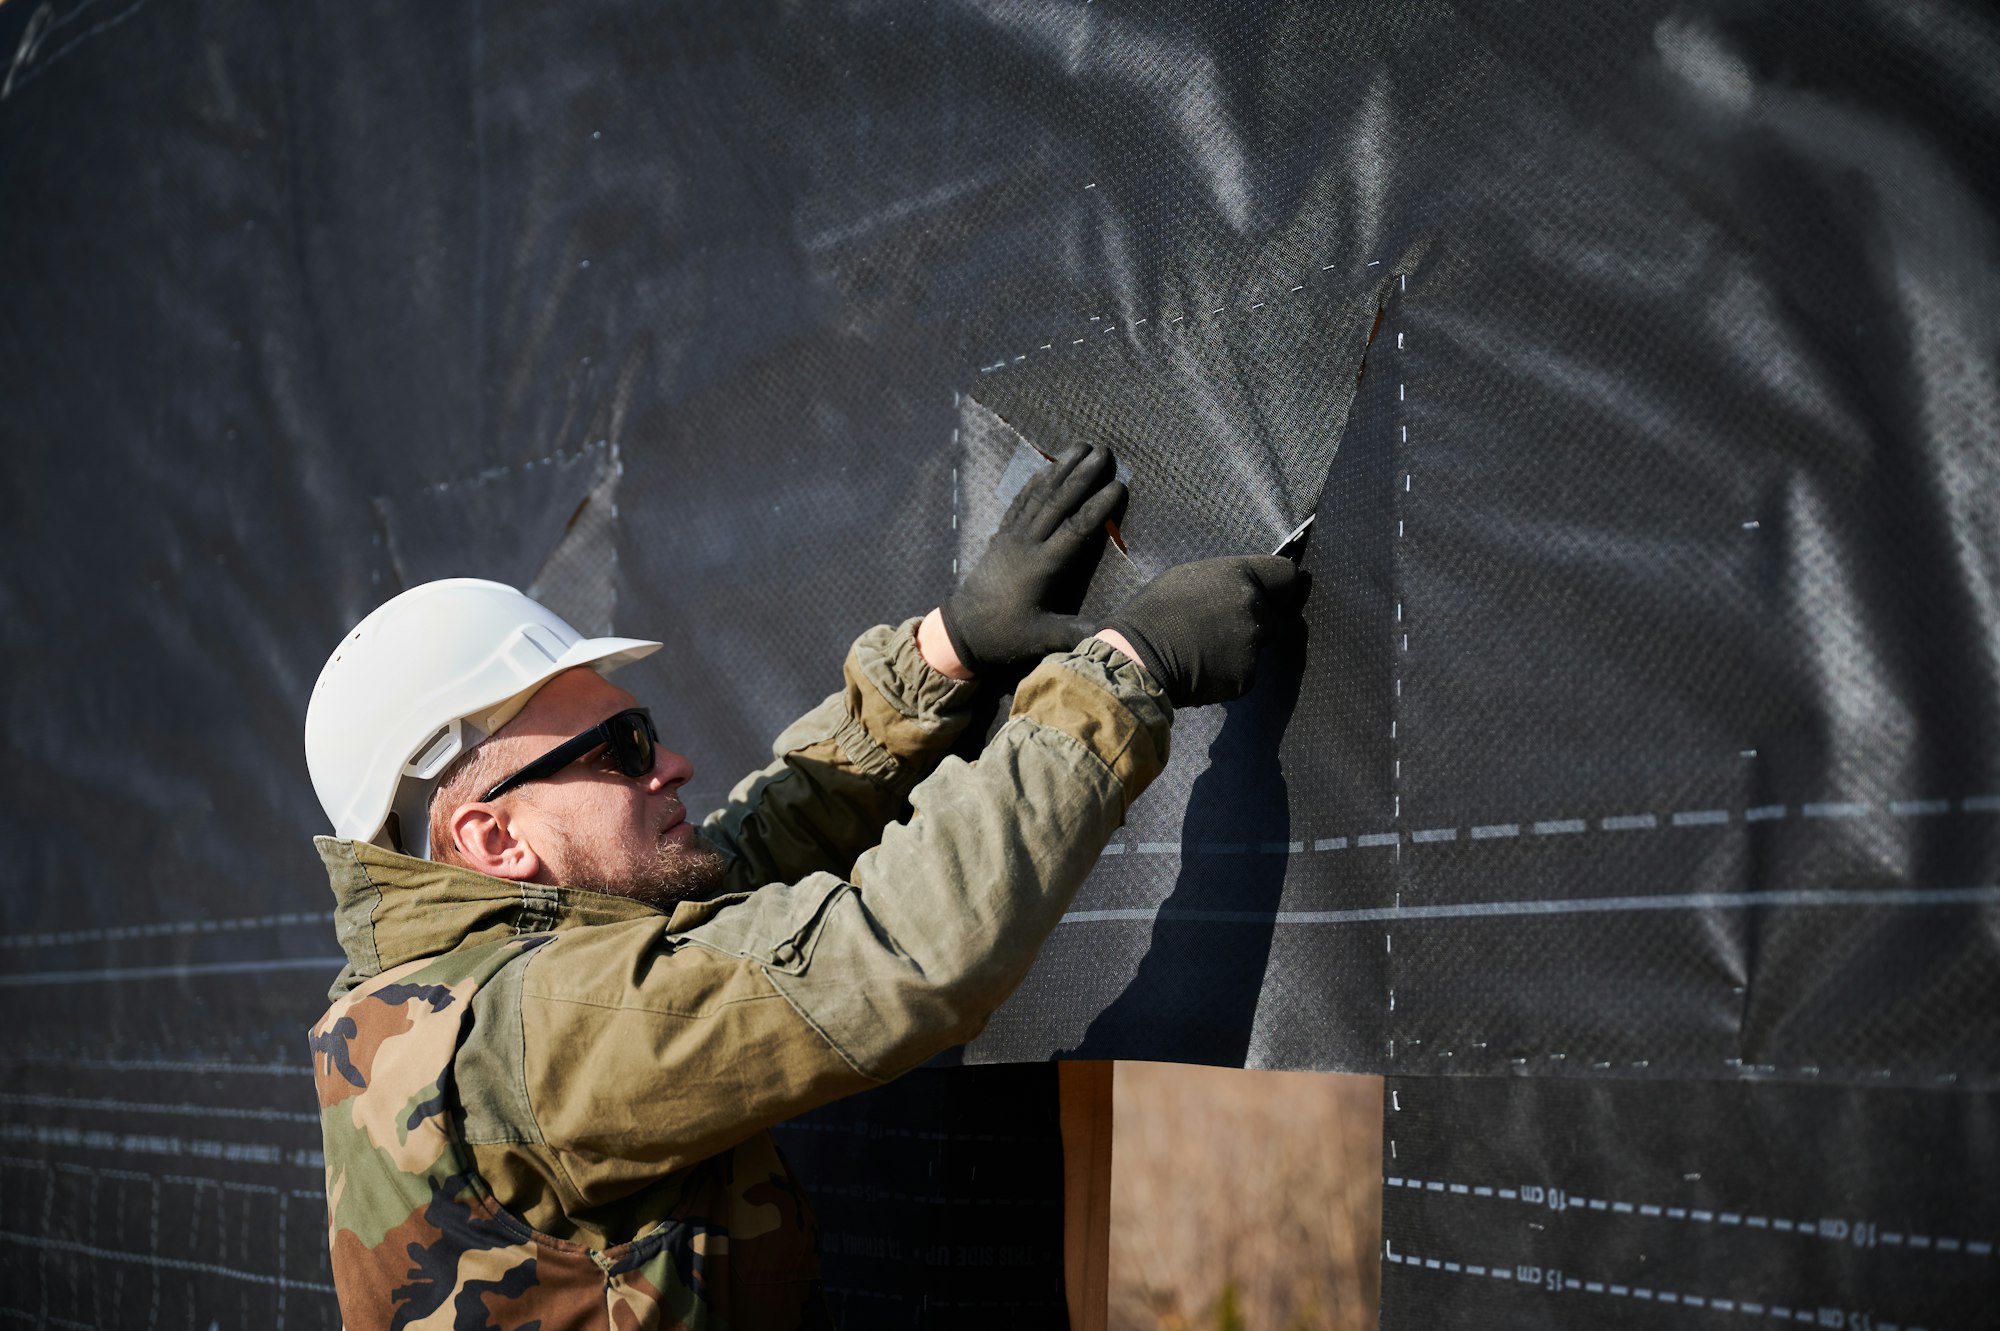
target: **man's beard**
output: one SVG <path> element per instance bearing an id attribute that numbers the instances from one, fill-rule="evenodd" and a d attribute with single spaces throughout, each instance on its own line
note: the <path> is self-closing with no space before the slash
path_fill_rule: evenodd
<path id="1" fill-rule="evenodd" d="M 578 854 L 575 842 L 565 842 L 565 871 L 556 875 L 564 886 L 631 898 L 667 911 L 681 901 L 701 898 L 719 884 L 727 861 L 721 851 L 697 833 L 684 843 L 658 841 L 649 856 L 643 852 L 611 858 Z"/>

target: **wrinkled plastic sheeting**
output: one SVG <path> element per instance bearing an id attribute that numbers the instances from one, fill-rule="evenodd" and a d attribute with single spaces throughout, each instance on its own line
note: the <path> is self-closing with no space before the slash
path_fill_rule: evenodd
<path id="1" fill-rule="evenodd" d="M 836 686 L 838 656 L 859 629 L 936 605 L 976 557 L 1021 453 L 1102 440 L 1132 469 L 1127 554 L 1108 550 L 1088 605 L 1100 610 L 1176 560 L 1267 549 L 1315 510 L 1307 654 L 1268 662 L 1252 696 L 1179 718 L 1174 757 L 971 1060 L 1098 1056 L 1676 1085 L 1758 1078 L 1970 1094 L 1995 1082 L 2000 681 L 1995 190 L 2000 31 L 1970 4 L 1405 6 L 894 3 L 845 10 L 441 5 L 277 11 L 237 3 L 54 0 L 0 7 L 0 162 L 7 482 L 5 835 L 26 888 L 4 901 L 8 1195 L 42 1197 L 53 1237 L 82 1245 L 90 1206 L 196 1206 L 186 1185 L 113 1174 L 207 1169 L 243 1246 L 215 1287 L 304 1303 L 318 1280 L 306 1193 L 319 1185 L 299 1040 L 337 963 L 307 835 L 323 827 L 296 749 L 305 697 L 336 635 L 402 585 L 462 573 L 530 585 L 584 627 L 664 636 L 668 647 L 623 675 L 699 769 L 689 799 L 716 801 L 793 716 Z M 254 1109 L 230 1134 L 194 1125 L 214 1107 Z"/>
<path id="2" fill-rule="evenodd" d="M 1621 1075 L 1727 1077 L 1746 1065 L 1811 1076 L 1990 1079 L 1999 1011 L 1993 943 L 1996 526 L 1981 499 L 1997 479 L 1992 184 L 1958 150 L 1991 139 L 1992 78 L 1908 44 L 1948 23 L 1939 12 L 1880 15 L 1891 58 L 1870 72 L 1847 40 L 1813 51 L 1757 13 L 1681 11 L 1526 25 L 1455 15 L 1376 48 L 1391 94 L 1367 141 L 1403 172 L 1431 180 L 1371 215 L 1386 282 L 1353 401 L 1321 414 L 1342 427 L 1307 565 L 1319 577 L 1303 684 L 1275 668 L 1257 695 L 1182 727 L 1179 758 L 1030 977 L 1088 997 L 1005 1010 L 982 1047 L 1443 1072 L 1616 1068 Z M 982 399 L 1029 436 L 1058 437 L 1099 410 L 1097 383 L 1073 394 L 1028 381 L 1017 403 L 989 384 Z M 1968 79 L 1957 102 L 1914 104 L 1897 67 Z M 1254 326 L 1256 299 L 1217 301 L 1211 318 Z M 1192 375 L 1156 392 L 1166 420 Z M 1259 347 L 1245 352 L 1245 381 L 1268 368 Z"/>

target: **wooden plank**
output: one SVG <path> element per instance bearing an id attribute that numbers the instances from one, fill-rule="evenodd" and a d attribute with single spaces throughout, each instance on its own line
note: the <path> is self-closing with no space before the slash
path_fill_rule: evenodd
<path id="1" fill-rule="evenodd" d="M 1112 1152 L 1114 1063 L 1107 1061 L 1063 1061 L 1059 1066 L 1059 1116 L 1064 1159 L 1064 1252 L 1065 1282 L 1071 1331 L 1106 1331 L 1108 1317 L 1109 1233 Z"/>

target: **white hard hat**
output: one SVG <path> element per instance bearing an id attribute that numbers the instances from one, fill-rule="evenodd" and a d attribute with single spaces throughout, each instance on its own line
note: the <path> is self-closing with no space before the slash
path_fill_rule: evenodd
<path id="1" fill-rule="evenodd" d="M 305 723 L 306 756 L 313 786 L 339 838 L 370 841 L 415 855 L 428 854 L 428 802 L 438 776 L 453 759 L 510 720 L 543 684 L 566 669 L 587 665 L 604 674 L 659 649 L 660 642 L 618 638 L 584 638 L 564 620 L 513 587 L 480 579 L 458 578 L 427 583 L 401 593 L 377 608 L 352 629 L 327 661 L 312 692 Z M 393 812 L 402 845 L 393 846 L 387 825 Z"/>

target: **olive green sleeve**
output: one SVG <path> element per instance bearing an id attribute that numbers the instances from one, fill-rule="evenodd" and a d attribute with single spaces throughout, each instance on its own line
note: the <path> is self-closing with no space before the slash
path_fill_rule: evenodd
<path id="1" fill-rule="evenodd" d="M 891 1078 L 978 1032 L 1024 975 L 1133 801 L 1164 767 L 1172 709 L 1141 668 L 1095 639 L 1073 653 L 1046 661 L 1017 690 L 1013 715 L 973 764 L 949 757 L 912 794 L 913 813 L 855 863 L 851 888 L 827 904 L 808 967 L 772 970 L 771 981 L 854 1067 L 875 1079 Z"/>
<path id="2" fill-rule="evenodd" d="M 1128 808 L 1166 762 L 1172 709 L 1137 667 L 1106 646 L 1096 643 L 1043 663 L 1017 692 L 1015 712 L 974 764 L 950 757 L 912 792 L 910 820 L 888 828 L 845 878 L 827 873 L 678 909 L 668 925 L 623 925 L 560 936 L 536 953 L 523 977 L 525 1079 L 534 1115 L 578 1202 L 598 1201 L 728 1148 L 765 1126 L 894 1076 L 975 1033 L 1019 982 Z"/>
<path id="3" fill-rule="evenodd" d="M 910 789 L 930 771 L 966 726 L 977 685 L 948 678 L 926 664 L 915 640 L 916 618 L 895 627 L 876 626 L 856 639 L 844 664 L 844 686 L 783 732 L 773 746 L 774 763 L 746 778 L 733 790 L 725 807 L 707 817 L 701 831 L 728 856 L 725 888 L 745 890 L 826 870 L 844 875 L 858 855 L 876 843 L 884 826 L 904 813 Z"/>

